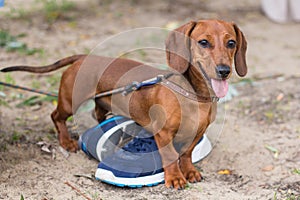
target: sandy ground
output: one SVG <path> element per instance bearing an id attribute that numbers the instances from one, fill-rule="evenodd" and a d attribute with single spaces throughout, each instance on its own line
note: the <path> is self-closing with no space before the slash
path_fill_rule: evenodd
<path id="1" fill-rule="evenodd" d="M 62 57 L 78 53 L 87 53 L 95 48 L 99 43 L 112 36 L 134 28 L 149 27 L 173 27 L 189 21 L 207 18 L 217 18 L 236 22 L 245 34 L 249 45 L 247 56 L 249 73 L 244 81 L 234 76 L 233 83 L 239 94 L 230 101 L 219 105 L 220 109 L 218 120 L 207 132 L 214 146 L 212 153 L 197 165 L 205 179 L 201 183 L 189 184 L 185 190 L 177 191 L 165 188 L 163 184 L 153 187 L 147 187 L 139 189 L 119 188 L 102 183 L 92 178 L 98 163 L 88 158 L 81 152 L 67 156 L 60 149 L 55 134 L 54 127 L 50 119 L 50 113 L 55 107 L 55 103 L 44 101 L 37 105 L 17 108 L 16 105 L 34 95 L 30 93 L 2 87 L 0 99 L 8 104 L 0 106 L 0 199 L 78 199 L 227 199 L 300 199 L 300 124 L 300 70 L 300 42 L 299 37 L 300 25 L 295 23 L 277 24 L 270 21 L 261 13 L 259 0 L 248 0 L 242 1 L 234 0 L 212 1 L 201 0 L 183 1 L 137 1 L 133 0 L 126 2 L 89 0 L 85 1 L 73 1 L 76 7 L 69 11 L 61 13 L 55 21 L 50 23 L 44 15 L 45 11 L 40 4 L 33 0 L 27 1 L 16 0 L 8 1 L 5 7 L 0 9 L 0 29 L 8 31 L 13 35 L 26 34 L 20 40 L 32 48 L 39 48 L 45 51 L 30 56 L 15 52 L 11 53 L 0 47 L 0 67 L 18 64 L 37 65 L 51 63 Z M 50 88 L 49 81 L 59 77 L 60 72 L 48 75 L 33 75 L 21 73 L 10 74 L 16 83 L 31 86 L 38 86 L 42 89 Z M 75 137 L 92 124 L 91 120 L 80 120 L 87 118 L 78 116 L 77 120 L 68 124 Z M 159 62 L 165 58 L 163 54 L 149 51 L 132 54 L 134 58 L 151 62 Z M 42 150 L 37 142 L 43 142 L 49 146 L 51 154 Z M 103 53 L 115 52 L 114 46 L 109 46 Z M 230 170 L 230 174 L 222 175 L 217 172 L 224 169 Z M 127 47 L 127 38 L 117 45 Z M 0 74 L 0 81 L 7 80 L 7 76 Z M 53 87 L 57 88 L 58 82 Z"/>

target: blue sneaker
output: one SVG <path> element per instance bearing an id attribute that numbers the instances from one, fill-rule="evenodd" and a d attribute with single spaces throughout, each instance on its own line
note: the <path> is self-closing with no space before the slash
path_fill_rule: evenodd
<path id="1" fill-rule="evenodd" d="M 144 130 L 142 130 L 139 135 L 121 149 L 112 155 L 108 157 L 101 162 L 99 164 L 95 174 L 95 178 L 103 182 L 121 187 L 127 186 L 129 187 L 136 188 L 144 186 L 153 186 L 163 182 L 164 180 L 164 172 L 162 167 L 162 163 L 161 159 L 156 143 L 152 134 Z"/>
<path id="2" fill-rule="evenodd" d="M 78 144 L 85 153 L 101 162 L 98 166 L 95 176 L 97 179 L 107 183 L 121 187 L 127 186 L 132 187 L 152 186 L 164 182 L 164 174 L 160 157 L 156 143 L 152 134 L 148 132 L 132 120 L 121 116 L 113 116 L 113 117 L 88 130 L 80 136 Z M 206 135 L 204 134 L 192 152 L 192 162 L 194 163 L 198 162 L 208 155 L 212 149 L 211 144 Z"/>
<path id="3" fill-rule="evenodd" d="M 145 186 L 152 186 L 157 185 L 164 182 L 164 172 L 162 167 L 162 163 L 161 159 L 156 143 L 152 134 L 143 129 L 142 129 L 140 133 L 130 142 L 117 152 L 106 158 L 101 162 L 99 164 L 95 174 L 96 179 L 106 183 L 121 187 L 128 187 L 137 188 Z M 199 161 L 205 157 L 209 154 L 212 148 L 211 144 L 205 134 L 199 141 L 192 153 L 192 162 L 194 163 Z"/>

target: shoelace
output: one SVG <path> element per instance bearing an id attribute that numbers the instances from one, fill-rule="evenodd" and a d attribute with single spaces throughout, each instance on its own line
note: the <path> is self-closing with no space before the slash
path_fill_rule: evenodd
<path id="1" fill-rule="evenodd" d="M 153 151 L 153 149 L 154 138 L 152 137 L 148 137 L 150 138 L 134 138 L 132 142 L 128 143 L 127 145 L 122 148 L 126 151 L 128 151 L 134 153 L 148 153 Z"/>

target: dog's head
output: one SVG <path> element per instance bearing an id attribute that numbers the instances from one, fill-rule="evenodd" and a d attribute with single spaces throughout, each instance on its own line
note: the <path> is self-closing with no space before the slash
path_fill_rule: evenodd
<path id="1" fill-rule="evenodd" d="M 222 97 L 226 95 L 228 88 L 228 84 L 226 80 L 232 75 L 232 65 L 234 61 L 237 74 L 242 77 L 246 75 L 247 72 L 246 57 L 247 42 L 243 34 L 238 27 L 234 23 L 230 23 L 218 20 L 203 20 L 196 22 L 192 21 L 176 29 L 170 33 L 166 41 L 166 46 L 167 60 L 170 67 L 181 73 L 185 73 L 190 67 L 194 67 L 199 71 L 218 97 Z"/>

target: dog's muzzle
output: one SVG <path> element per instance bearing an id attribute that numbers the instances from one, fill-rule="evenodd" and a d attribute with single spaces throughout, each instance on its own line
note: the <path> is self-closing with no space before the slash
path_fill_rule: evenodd
<path id="1" fill-rule="evenodd" d="M 224 79 L 228 78 L 229 75 L 231 71 L 229 66 L 225 65 L 218 65 L 216 68 L 216 73 L 219 78 Z"/>

